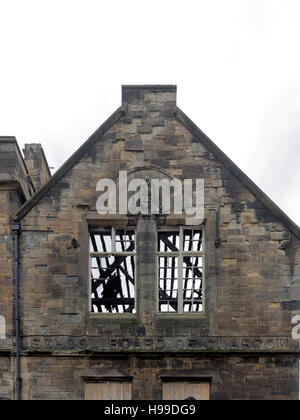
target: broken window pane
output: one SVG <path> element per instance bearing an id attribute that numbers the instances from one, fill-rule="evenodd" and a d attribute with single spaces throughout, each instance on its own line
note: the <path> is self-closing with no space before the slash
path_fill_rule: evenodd
<path id="1" fill-rule="evenodd" d="M 190 257 L 189 259 L 183 260 L 183 285 L 184 307 L 184 312 L 202 312 L 202 276 L 203 270 L 202 263 L 203 257 Z"/>
<path id="2" fill-rule="evenodd" d="M 184 229 L 184 244 L 183 251 L 187 252 L 188 251 L 198 251 L 198 252 L 203 250 L 202 247 L 203 243 L 202 238 L 202 230 L 186 229 Z"/>
<path id="3" fill-rule="evenodd" d="M 109 313 L 135 313 L 135 230 L 117 230 L 113 229 L 94 230 L 90 230 L 91 279 L 91 286 L 92 312 Z"/>
<path id="4" fill-rule="evenodd" d="M 179 250 L 179 231 L 172 231 L 168 232 L 166 231 L 162 231 L 158 233 L 158 252 L 170 252 L 174 251 Z"/>
<path id="5" fill-rule="evenodd" d="M 91 232 L 90 239 L 90 248 L 92 252 L 111 252 L 112 250 L 111 230 L 107 230 L 109 231 L 98 232 L 100 233 L 98 235 L 96 231 L 95 232 Z"/>
<path id="6" fill-rule="evenodd" d="M 162 312 L 177 312 L 178 308 L 178 257 L 159 257 L 159 310 Z"/>

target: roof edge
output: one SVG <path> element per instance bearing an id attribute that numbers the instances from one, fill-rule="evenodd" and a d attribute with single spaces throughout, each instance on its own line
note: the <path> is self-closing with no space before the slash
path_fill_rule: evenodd
<path id="1" fill-rule="evenodd" d="M 214 154 L 235 177 L 259 200 L 260 200 L 263 205 L 270 210 L 273 215 L 279 219 L 282 223 L 286 225 L 291 232 L 300 240 L 300 227 L 288 217 L 265 193 L 241 170 L 218 146 L 194 123 L 180 108 L 176 107 L 176 112 L 175 116 L 176 120 L 188 129 L 210 152 Z"/>
<path id="2" fill-rule="evenodd" d="M 49 176 L 50 177 L 52 176 L 48 162 L 47 158 L 44 151 L 42 143 L 25 143 L 24 145 L 24 149 L 21 150 L 23 150 L 24 160 L 25 162 L 25 150 L 27 145 L 31 146 L 34 145 L 39 145 L 40 147 L 40 149 L 41 155 L 46 165 L 46 169 Z"/>
<path id="3" fill-rule="evenodd" d="M 45 162 L 48 173 L 51 178 L 52 176 L 49 164 L 45 153 L 43 148 L 42 146 L 42 151 L 41 149 L 42 155 L 43 157 Z"/>
<path id="4" fill-rule="evenodd" d="M 21 160 L 23 165 L 24 165 L 24 170 L 28 176 L 29 174 L 24 157 L 22 153 L 17 140 L 15 136 L 0 136 L 0 143 L 7 143 L 14 144 Z"/>
<path id="5" fill-rule="evenodd" d="M 11 143 L 9 142 L 13 143 L 16 142 L 16 137 L 14 136 L 0 136 L 0 142 L 2 142 L 7 143 L 5 142 Z"/>
<path id="6" fill-rule="evenodd" d="M 14 220 L 20 222 L 28 213 L 47 193 L 52 187 L 64 177 L 67 173 L 89 149 L 92 145 L 98 141 L 121 117 L 122 115 L 121 107 L 119 107 L 85 142 L 57 171 L 42 188 L 33 195 L 18 211 L 14 216 Z"/>
<path id="7" fill-rule="evenodd" d="M 172 92 L 177 91 L 177 85 L 173 85 L 169 84 L 166 85 L 162 84 L 152 84 L 154 85 L 148 84 L 144 84 L 142 85 L 122 85 L 122 90 L 126 89 L 127 90 L 131 89 L 136 90 L 141 90 L 158 91 L 167 92 L 171 91 Z"/>

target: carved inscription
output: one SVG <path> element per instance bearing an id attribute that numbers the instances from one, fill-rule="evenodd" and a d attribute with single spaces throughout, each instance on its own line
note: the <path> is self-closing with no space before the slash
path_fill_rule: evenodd
<path id="1" fill-rule="evenodd" d="M 267 351 L 271 352 L 280 351 L 297 351 L 297 347 L 293 341 L 288 337 L 206 337 L 198 337 L 194 338 L 184 337 L 130 337 L 126 336 L 120 337 L 115 336 L 105 337 L 44 337 L 23 338 L 23 350 L 58 351 L 78 351 L 87 350 L 95 352 L 110 351 L 127 352 L 125 351 L 145 352 L 156 351 L 160 352 L 167 351 L 186 351 L 191 352 L 196 351 L 215 351 L 219 352 L 224 351 L 234 351 L 238 352 L 245 351 Z"/>

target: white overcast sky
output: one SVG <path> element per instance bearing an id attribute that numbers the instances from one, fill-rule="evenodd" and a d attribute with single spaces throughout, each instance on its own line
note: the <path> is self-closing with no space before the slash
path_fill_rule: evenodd
<path id="1" fill-rule="evenodd" d="M 0 135 L 15 135 L 21 147 L 26 143 L 35 142 L 42 143 L 51 166 L 58 168 L 121 103 L 121 84 L 178 84 L 178 106 L 297 223 L 300 224 L 300 163 L 300 0 L 119 0 L 0 0 Z"/>

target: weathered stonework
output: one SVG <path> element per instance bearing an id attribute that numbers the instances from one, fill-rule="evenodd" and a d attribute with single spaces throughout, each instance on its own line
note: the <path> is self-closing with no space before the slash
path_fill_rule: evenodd
<path id="1" fill-rule="evenodd" d="M 42 187 L 51 177 L 51 175 L 45 155 L 41 145 L 39 144 L 26 144 L 24 151 L 24 157 L 26 166 L 31 178 L 34 185 L 36 191 Z"/>
<path id="2" fill-rule="evenodd" d="M 87 142 L 43 188 L 17 212 L 22 203 L 17 201 L 10 205 L 9 191 L 0 191 L 0 250 L 0 315 L 5 314 L 8 320 L 8 339 L 0 345 L 0 398 L 15 398 L 14 378 L 13 277 L 13 256 L 9 222 L 13 215 L 23 225 L 20 240 L 22 355 L 22 398 L 27 399 L 84 399 L 84 378 L 132 377 L 133 399 L 162 399 L 161 384 L 165 376 L 210 378 L 212 399 L 298 399 L 299 342 L 291 340 L 292 316 L 300 313 L 300 229 L 285 217 L 280 210 L 176 107 L 176 86 L 124 86 L 122 106 Z M 174 178 L 205 178 L 205 312 L 201 314 L 158 314 L 156 298 L 156 238 L 158 225 L 184 225 L 181 217 L 103 217 L 96 212 L 97 184 L 101 178 L 117 179 L 120 169 L 138 177 L 150 170 Z M 142 250 L 137 257 L 137 314 L 90 314 L 89 309 L 89 246 L 88 227 L 95 224 L 110 226 L 137 226 L 137 246 Z M 216 247 L 217 229 L 222 240 Z"/>

